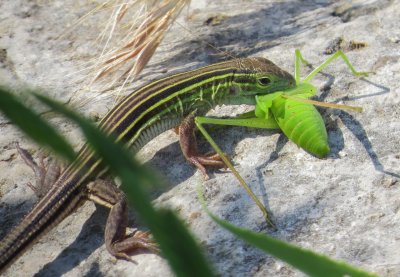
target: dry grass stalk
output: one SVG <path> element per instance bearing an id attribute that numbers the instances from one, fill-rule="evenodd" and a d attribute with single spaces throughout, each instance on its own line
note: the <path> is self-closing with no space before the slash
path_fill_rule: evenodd
<path id="1" fill-rule="evenodd" d="M 106 32 L 108 34 L 104 49 L 95 66 L 98 70 L 93 75 L 92 83 L 107 76 L 111 76 L 114 81 L 108 82 L 107 87 L 113 86 L 114 83 L 125 79 L 124 84 L 133 77 L 138 75 L 149 61 L 158 46 L 164 37 L 167 31 L 184 7 L 189 4 L 189 0 L 175 0 L 153 1 L 138 0 L 125 2 L 114 0 L 114 10 L 105 32 L 101 36 L 101 40 L 106 39 Z M 120 33 L 123 39 L 117 42 L 113 37 L 116 32 Z M 110 0 L 107 5 L 103 4 L 103 8 L 108 7 L 112 4 Z M 136 11 L 133 16 L 129 11 Z M 110 45 L 117 44 L 116 48 Z"/>

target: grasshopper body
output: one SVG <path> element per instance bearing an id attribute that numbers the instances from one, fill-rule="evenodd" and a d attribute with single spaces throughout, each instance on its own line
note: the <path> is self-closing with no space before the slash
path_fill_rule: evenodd
<path id="1" fill-rule="evenodd" d="M 280 128 L 286 136 L 300 147 L 310 153 L 320 158 L 325 158 L 330 152 L 327 133 L 324 122 L 320 114 L 317 110 L 314 105 L 299 102 L 295 100 L 279 97 L 273 101 L 271 110 Z"/>

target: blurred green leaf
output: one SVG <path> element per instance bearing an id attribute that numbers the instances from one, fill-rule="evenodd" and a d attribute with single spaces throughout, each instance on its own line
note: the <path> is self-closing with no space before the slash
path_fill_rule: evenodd
<path id="1" fill-rule="evenodd" d="M 62 136 L 44 120 L 30 109 L 26 107 L 11 94 L 7 88 L 0 86 L 0 109 L 6 117 L 7 117 L 17 126 L 30 137 L 38 143 L 47 147 L 70 161 L 74 160 L 75 154 L 72 148 Z"/>

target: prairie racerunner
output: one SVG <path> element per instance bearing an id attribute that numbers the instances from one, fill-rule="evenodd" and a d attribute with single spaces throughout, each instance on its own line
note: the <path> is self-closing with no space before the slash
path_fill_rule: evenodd
<path id="1" fill-rule="evenodd" d="M 99 127 L 137 151 L 157 135 L 171 128 L 178 126 L 182 151 L 185 157 L 205 174 L 205 165 L 223 166 L 222 160 L 217 155 L 203 156 L 198 155 L 193 137 L 193 116 L 202 115 L 217 105 L 226 104 L 232 105 L 243 104 L 255 105 L 255 95 L 264 95 L 275 91 L 284 90 L 295 86 L 295 81 L 293 77 L 265 58 L 244 58 L 214 64 L 154 81 L 138 89 L 126 97 L 101 120 Z M 33 208 L 12 231 L 0 241 L 0 273 L 4 270 L 38 239 L 88 199 L 111 208 L 105 231 L 105 242 L 108 251 L 118 258 L 130 259 L 126 252 L 135 248 L 143 248 L 156 251 L 156 247 L 145 233 L 137 232 L 132 236 L 125 236 L 127 206 L 123 194 L 116 186 L 100 180 L 91 182 L 106 175 L 107 169 L 88 147 L 84 146 L 80 151 L 76 160 L 65 169 L 57 180 Z"/>

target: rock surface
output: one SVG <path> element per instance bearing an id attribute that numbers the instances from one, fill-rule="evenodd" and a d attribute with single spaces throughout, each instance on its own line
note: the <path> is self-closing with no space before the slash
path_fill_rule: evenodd
<path id="1" fill-rule="evenodd" d="M 400 77 L 400 1 L 203 1 L 192 4 L 180 17 L 179 21 L 194 33 L 190 33 L 176 24 L 137 82 L 135 87 L 166 74 L 198 67 L 227 57 L 209 46 L 214 46 L 236 56 L 262 56 L 270 59 L 289 72 L 293 71 L 294 49 L 299 48 L 306 59 L 317 65 L 326 59 L 325 50 L 332 47 L 337 37 L 343 37 L 345 42 L 356 41 L 366 42 L 368 46 L 356 50 L 346 49 L 349 57 L 357 69 L 376 73 L 360 79 L 351 75 L 343 62 L 337 61 L 323 71 L 327 74 L 317 76 L 314 83 L 322 90 L 318 99 L 365 107 L 361 114 L 321 109 L 327 128 L 332 151 L 327 159 L 318 159 L 304 152 L 278 132 L 243 128 L 223 128 L 212 133 L 217 142 L 232 157 L 237 169 L 272 212 L 278 231 L 272 232 L 266 225 L 259 211 L 230 172 L 211 171 L 209 181 L 204 182 L 209 207 L 213 212 L 237 225 L 259 231 L 347 262 L 384 276 L 400 276 L 400 146 Z M 100 48 L 94 41 L 103 28 L 98 23 L 107 20 L 106 13 L 95 14 L 76 29 L 70 27 L 95 6 L 89 1 L 36 1 L 8 0 L 0 2 L 0 83 L 17 87 L 26 85 L 40 87 L 56 99 L 78 103 L 95 95 L 99 99 L 79 109 L 86 115 L 92 117 L 104 115 L 114 101 L 85 91 L 88 81 L 83 70 Z M 172 185 L 155 194 L 155 203 L 176 209 L 203 246 L 220 276 L 303 276 L 297 270 L 249 246 L 217 226 L 201 209 L 196 197 L 196 186 L 203 177 L 186 163 L 180 152 L 175 134 L 169 131 L 149 143 L 139 154 L 139 158 L 158 170 Z M 161 257 L 151 254 L 133 256 L 137 264 L 114 260 L 104 247 L 103 234 L 107 211 L 87 203 L 37 243 L 12 265 L 6 276 L 167 276 L 172 276 L 167 264 Z M 37 199 L 26 185 L 34 175 L 17 155 L 13 142 L 17 141 L 34 153 L 39 148 L 25 138 L 5 118 L 0 117 L 0 238 L 26 213 Z M 61 118 L 47 115 L 77 148 L 83 143 L 75 126 Z M 216 109 L 215 114 L 233 115 L 244 111 L 246 107 L 223 107 Z M 202 143 L 202 148 L 208 152 L 206 143 Z"/>

